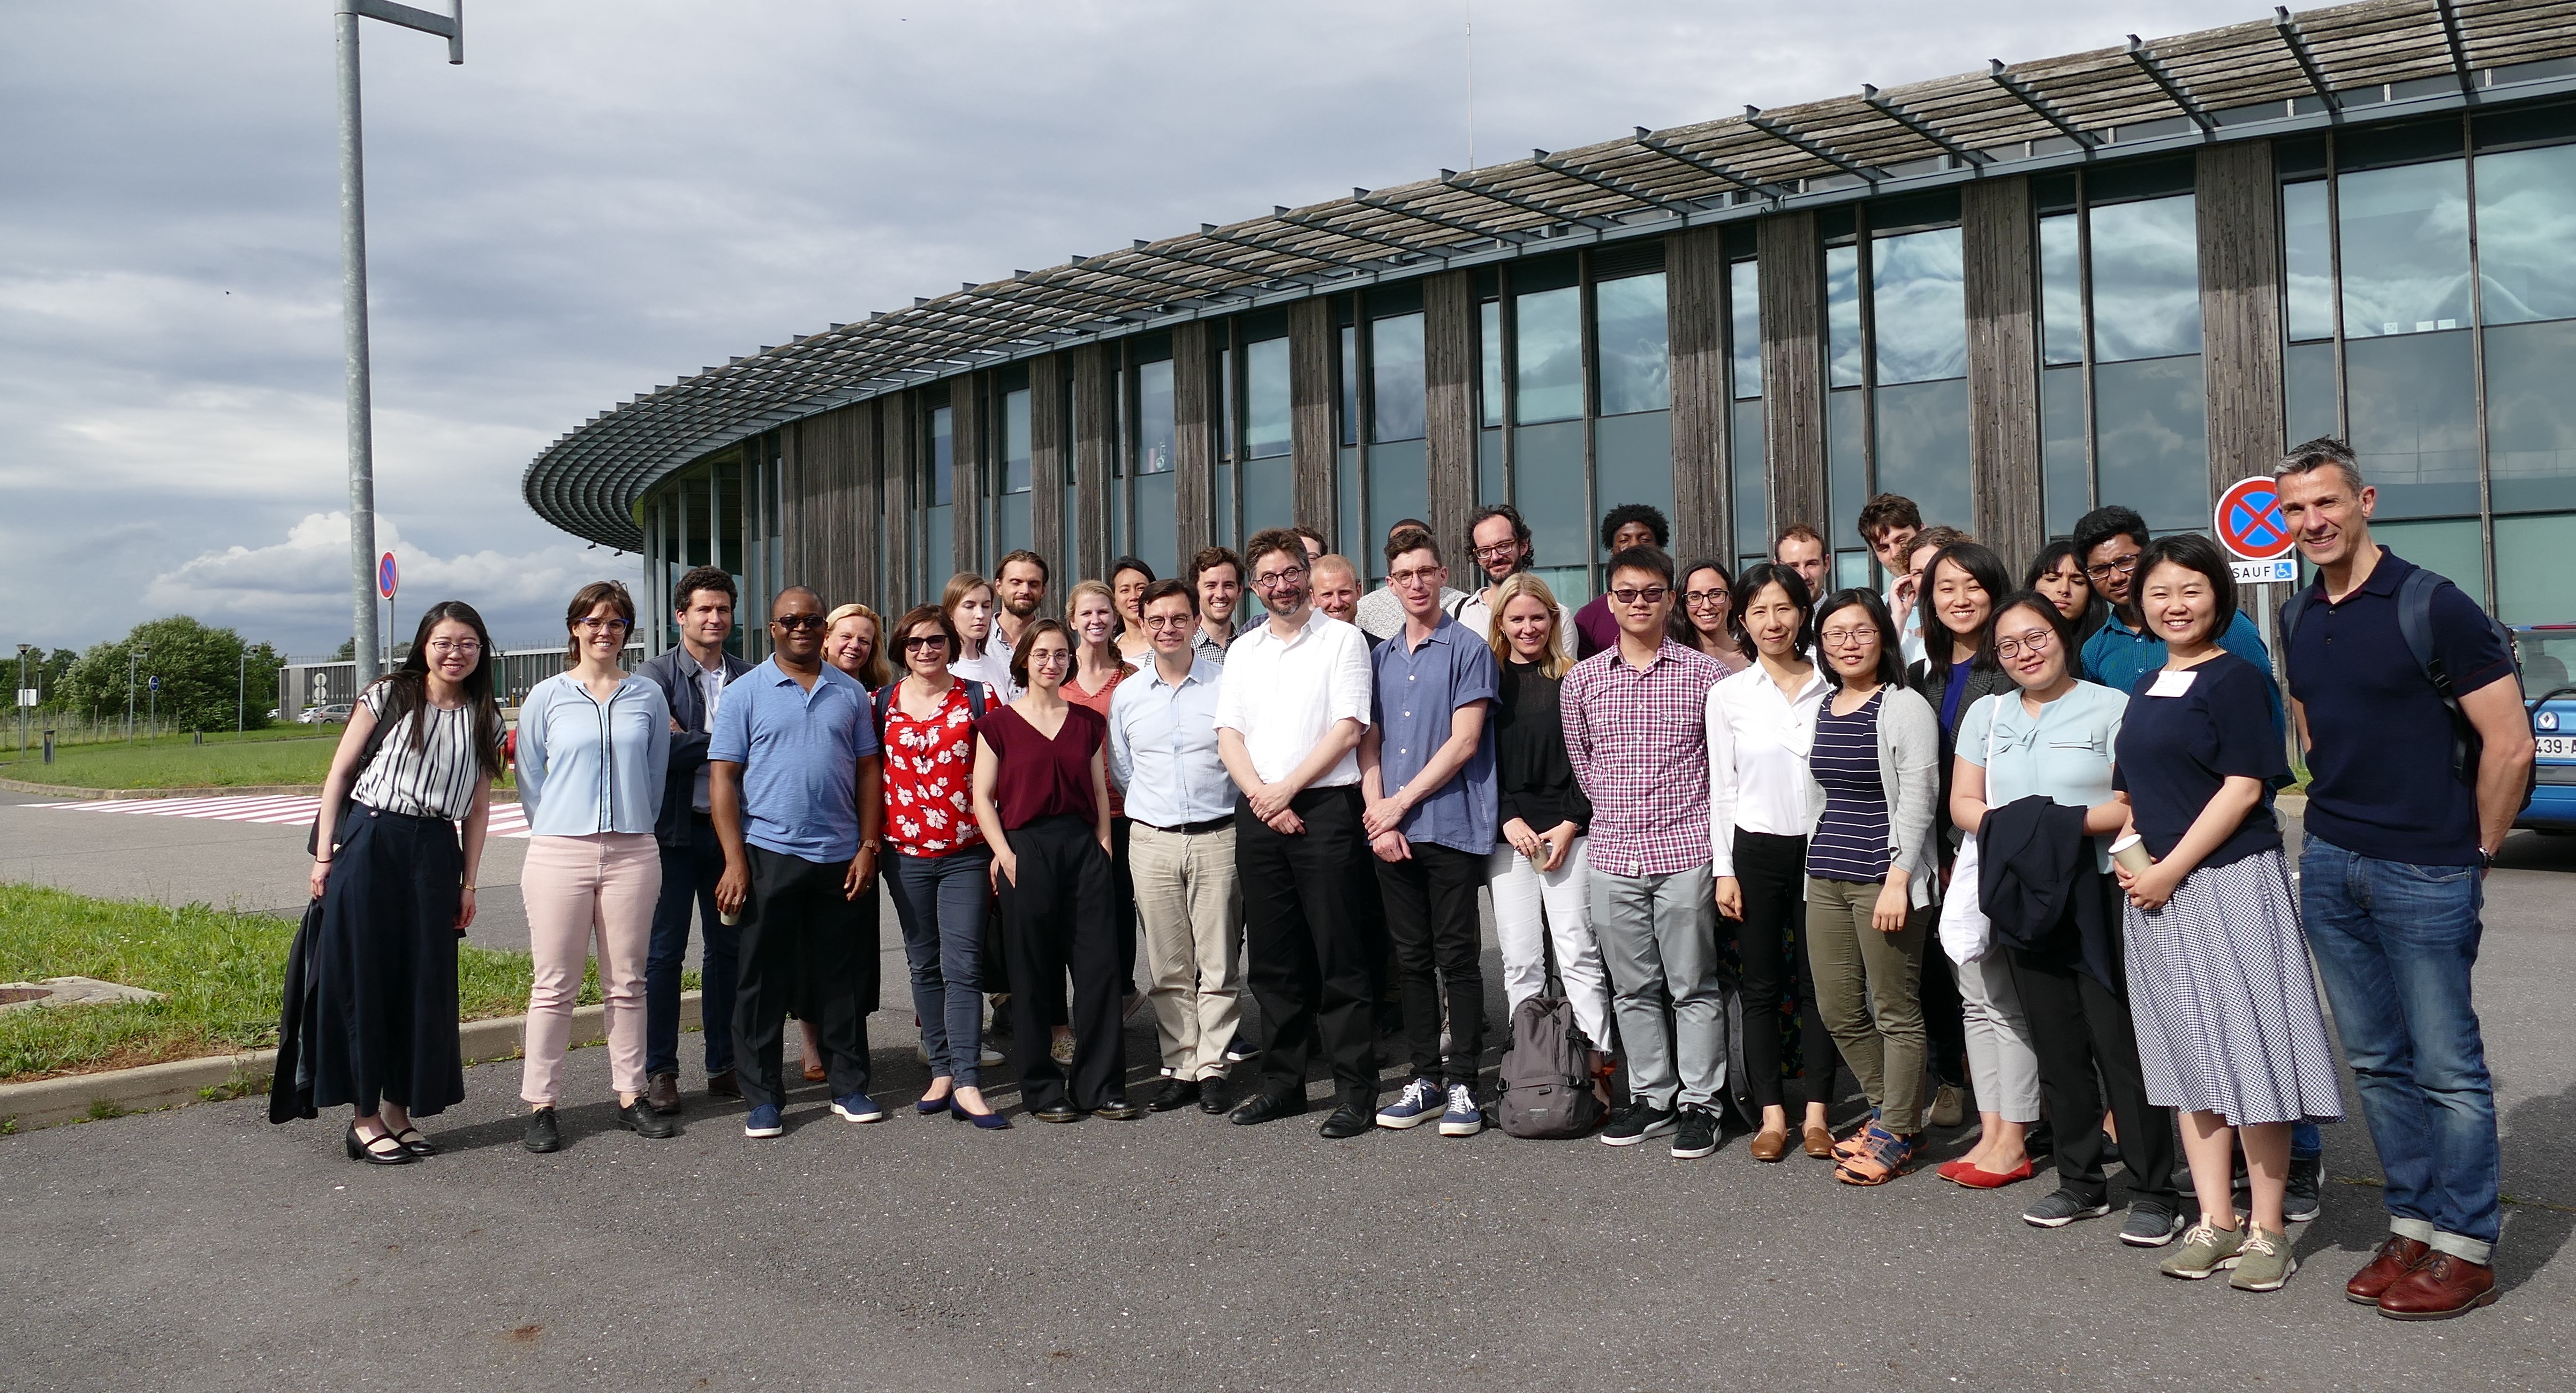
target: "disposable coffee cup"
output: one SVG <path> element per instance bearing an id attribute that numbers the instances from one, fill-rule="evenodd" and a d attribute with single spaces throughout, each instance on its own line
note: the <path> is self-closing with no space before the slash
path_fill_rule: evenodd
<path id="1" fill-rule="evenodd" d="M 719 916 L 720 923 L 727 927 L 738 927 L 741 920 L 739 909 L 731 911 L 720 911 Z"/>
<path id="2" fill-rule="evenodd" d="M 2142 874 L 2154 865 L 2154 859 L 2144 846 L 2141 835 L 2133 833 L 2113 843 L 2109 850 L 2110 855 L 2117 864 L 2125 868 L 2133 875 Z"/>

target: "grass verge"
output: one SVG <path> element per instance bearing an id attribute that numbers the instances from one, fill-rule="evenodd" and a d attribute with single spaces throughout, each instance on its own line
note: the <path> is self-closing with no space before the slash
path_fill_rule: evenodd
<path id="1" fill-rule="evenodd" d="M 318 784 L 326 773 L 339 734 L 336 726 L 319 738 L 307 730 L 303 738 L 209 738 L 207 745 L 192 745 L 184 735 L 132 744 L 108 743 L 60 746 L 54 764 L 42 764 L 40 752 L 31 746 L 26 759 L 18 760 L 13 747 L 0 762 L 0 776 L 28 782 L 107 790 Z"/>
<path id="2" fill-rule="evenodd" d="M 0 1014 L 0 1082 L 15 1082 L 275 1047 L 286 953 L 296 928 L 295 922 L 264 915 L 97 899 L 39 887 L 0 883 L 0 981 L 29 981 L 65 975 L 89 976 L 166 993 L 161 1002 L 23 1008 Z M 459 944 L 459 1020 L 509 1016 L 524 1011 L 533 971 L 529 956 Z M 598 1001 L 595 968 L 586 974 L 581 1001 Z"/>

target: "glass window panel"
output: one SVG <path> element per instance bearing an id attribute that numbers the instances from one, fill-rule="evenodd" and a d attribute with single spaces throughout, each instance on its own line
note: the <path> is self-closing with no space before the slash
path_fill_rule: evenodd
<path id="1" fill-rule="evenodd" d="M 1840 551 L 1834 554 L 1832 582 L 1835 588 L 1881 588 L 1874 584 L 1874 561 L 1871 553 L 1865 549 Z"/>
<path id="2" fill-rule="evenodd" d="M 1173 470 L 1176 425 L 1172 362 L 1167 359 L 1139 364 L 1136 371 L 1138 396 L 1135 438 L 1138 474 L 1158 474 Z"/>
<path id="3" fill-rule="evenodd" d="M 1857 512 L 1868 497 L 1866 440 L 1867 422 L 1865 395 L 1859 388 L 1829 392 L 1827 403 L 1828 488 L 1826 510 L 1831 523 L 1825 530 L 1835 546 L 1865 546 L 1857 531 Z"/>
<path id="4" fill-rule="evenodd" d="M 2476 166 L 2478 251 L 2484 323 L 2503 324 L 2576 316 L 2576 257 L 2569 256 L 2570 229 L 2576 229 L 2576 144 L 2480 156 Z"/>
<path id="5" fill-rule="evenodd" d="M 1122 367 L 1111 370 L 1109 377 L 1111 407 L 1109 465 L 1109 472 L 1112 479 L 1123 478 L 1131 471 L 1127 451 L 1134 447 L 1133 420 L 1126 392 L 1126 370 Z"/>
<path id="6" fill-rule="evenodd" d="M 2071 535 L 2076 520 L 2090 507 L 2089 497 L 2083 371 L 2080 366 L 2062 366 L 2044 370 L 2041 377 L 2042 475 L 2045 530 L 2051 537 Z"/>
<path id="7" fill-rule="evenodd" d="M 1480 430 L 1477 449 L 1477 494 L 1479 504 L 1509 502 L 1509 482 L 1507 477 L 1503 433 L 1498 427 Z"/>
<path id="8" fill-rule="evenodd" d="M 2411 563 L 2445 577 L 2484 606 L 2487 602 L 2484 559 L 2479 524 L 2475 518 L 2445 520 L 2377 523 L 2372 524 L 2371 537 Z"/>
<path id="9" fill-rule="evenodd" d="M 1015 550 L 1032 548 L 1030 495 L 1024 491 L 999 499 L 997 510 L 997 539 L 996 556 Z"/>
<path id="10" fill-rule="evenodd" d="M 2466 331 L 2346 342 L 2347 398 L 2353 445 L 2365 475 L 2379 491 L 2378 516 L 2396 518 L 2477 513 L 2478 443 L 2470 336 Z"/>
<path id="11" fill-rule="evenodd" d="M 1367 566 L 1366 555 L 1377 549 L 1368 541 L 1363 513 L 1363 484 L 1360 477 L 1359 452 L 1356 446 L 1344 446 L 1338 451 L 1336 475 L 1339 515 L 1336 549 Z"/>
<path id="12" fill-rule="evenodd" d="M 1670 406 L 1670 369 L 1665 277 L 1661 272 L 1598 282 L 1594 292 L 1599 385 L 1599 412 L 1604 416 L 1664 410 Z"/>
<path id="13" fill-rule="evenodd" d="M 2091 209 L 2092 306 L 2095 360 L 2103 362 L 2199 353 L 2202 341 L 2193 196 L 2185 195 Z"/>
<path id="14" fill-rule="evenodd" d="M 930 495 L 933 506 L 945 506 L 953 503 L 954 451 L 953 410 L 942 406 L 931 412 L 930 453 Z"/>
<path id="15" fill-rule="evenodd" d="M 1289 455 L 1291 445 L 1291 414 L 1289 341 L 1283 337 L 1248 342 L 1245 348 L 1246 450 L 1255 459 Z"/>
<path id="16" fill-rule="evenodd" d="M 1760 397 L 1762 389 L 1758 262 L 1746 260 L 1730 263 L 1730 340 L 1732 356 L 1733 393 L 1738 399 Z"/>
<path id="17" fill-rule="evenodd" d="M 2486 357 L 2489 465 L 2493 508 L 2500 513 L 2576 508 L 2576 391 L 2576 319 L 2488 329 Z"/>
<path id="18" fill-rule="evenodd" d="M 928 509 L 924 518 L 923 585 L 926 594 L 955 570 L 953 558 L 953 506 L 943 504 Z"/>
<path id="19" fill-rule="evenodd" d="M 1928 524 L 1971 525 L 1967 383 L 1962 379 L 1877 388 L 1875 406 L 1877 488 L 1914 499 Z"/>
<path id="20" fill-rule="evenodd" d="M 1881 386 L 1962 377 L 1965 373 L 1965 315 L 1960 229 L 1950 227 L 1876 238 L 1873 244 L 1872 291 L 1876 380 Z"/>
<path id="21" fill-rule="evenodd" d="M 2330 341 L 2294 345 L 2287 349 L 2285 359 L 2287 437 L 2292 443 L 2340 435 L 2335 382 L 2334 346 Z"/>
<path id="22" fill-rule="evenodd" d="M 1372 447 L 1368 453 L 1368 513 L 1373 533 L 1368 570 L 1372 578 L 1384 574 L 1383 549 L 1375 544 L 1398 519 L 1413 517 L 1427 520 L 1430 516 L 1426 442 L 1418 439 Z"/>
<path id="23" fill-rule="evenodd" d="M 2571 618 L 2571 593 L 2576 593 L 2576 513 L 2559 515 L 2499 518 L 2494 522 L 2499 617 L 2508 624 L 2563 623 Z"/>
<path id="24" fill-rule="evenodd" d="M 739 588 L 743 575 L 742 544 L 744 529 L 742 513 L 741 467 L 738 463 L 717 465 L 713 472 L 716 492 L 715 523 L 717 564 L 734 577 Z"/>
<path id="25" fill-rule="evenodd" d="M 1594 424 L 1595 489 L 1602 512 L 1624 503 L 1641 503 L 1655 507 L 1669 518 L 1674 513 L 1671 433 L 1669 412 L 1657 411 L 1602 418 Z"/>
<path id="26" fill-rule="evenodd" d="M 1080 570 L 1080 555 L 1078 521 L 1079 496 L 1078 485 L 1066 484 L 1062 489 L 1059 542 L 1061 549 L 1057 554 L 1056 564 L 1067 573 Z"/>
<path id="27" fill-rule="evenodd" d="M 1738 553 L 1760 556 L 1768 550 L 1766 431 L 1761 401 L 1739 402 L 1733 409 L 1731 424 L 1732 506 Z"/>
<path id="28" fill-rule="evenodd" d="M 2043 316 L 2044 363 L 2054 365 L 2083 361 L 2080 234 L 2075 213 L 2043 217 L 2039 223 L 2039 255 Z"/>
<path id="29" fill-rule="evenodd" d="M 1504 403 L 1502 306 L 1500 300 L 1487 300 L 1480 305 L 1480 339 L 1481 381 L 1480 400 L 1481 424 L 1486 427 L 1498 427 L 1503 424 Z"/>
<path id="30" fill-rule="evenodd" d="M 1234 548 L 1238 539 L 1235 525 L 1233 468 L 1231 464 L 1219 463 L 1212 470 L 1210 529 L 1214 544 Z"/>
<path id="31" fill-rule="evenodd" d="M 1579 286 L 1566 287 L 1516 296 L 1517 355 L 1516 408 L 1522 424 L 1579 419 L 1583 412 Z"/>
<path id="32" fill-rule="evenodd" d="M 2133 507 L 2156 532 L 2208 527 L 2210 500 L 2207 461 L 2206 407 L 2202 360 L 2194 356 L 2098 365 L 2093 372 L 2098 498 L 2105 504 L 2117 503 Z"/>
<path id="33" fill-rule="evenodd" d="M 2468 233 L 2464 162 L 2447 160 L 2428 164 L 2357 172 L 2340 176 L 2338 193 L 2341 239 L 2344 333 L 2348 339 L 2460 328 L 2468 323 Z"/>
<path id="34" fill-rule="evenodd" d="M 1837 246 L 1825 248 L 1826 306 L 1828 329 L 1830 386 L 1853 387 L 1865 385 L 1865 373 L 1861 326 L 1858 247 Z"/>
<path id="35" fill-rule="evenodd" d="M 1295 522 L 1293 496 L 1293 467 L 1287 459 L 1275 457 L 1246 463 L 1242 477 L 1243 502 L 1242 507 L 1243 526 L 1247 534 L 1268 528 L 1288 526 Z"/>
<path id="36" fill-rule="evenodd" d="M 1351 446 L 1357 443 L 1358 416 L 1357 387 L 1358 380 L 1357 331 L 1354 324 L 1342 324 L 1339 329 L 1339 379 L 1340 387 L 1338 421 L 1340 445 Z"/>
<path id="37" fill-rule="evenodd" d="M 1234 352 L 1230 346 L 1218 351 L 1215 385 L 1221 404 L 1221 425 L 1217 448 L 1218 458 L 1229 459 L 1235 458 L 1240 447 L 1236 411 L 1235 377 L 1233 368 Z"/>
<path id="38" fill-rule="evenodd" d="M 1424 315 L 1418 312 L 1371 321 L 1372 442 L 1416 440 L 1424 437 L 1427 402 L 1424 351 Z"/>
<path id="39" fill-rule="evenodd" d="M 1535 550 L 1535 564 L 1542 567 L 1581 567 L 1587 562 L 1593 546 L 1592 528 L 1585 493 L 1583 467 L 1583 428 L 1579 421 L 1520 427 L 1516 439 L 1515 483 L 1518 508 L 1531 525 Z"/>
<path id="40" fill-rule="evenodd" d="M 1133 552 L 1152 566 L 1158 576 L 1174 575 L 1178 570 L 1175 495 L 1176 478 L 1170 471 L 1141 475 L 1132 484 L 1135 525 Z"/>
<path id="41" fill-rule="evenodd" d="M 2285 289 L 2286 332 L 2292 341 L 2330 339 L 2333 333 L 2332 229 L 2330 225 L 2327 182 L 2318 180 L 2285 185 L 2282 190 L 2286 284 Z"/>
<path id="42" fill-rule="evenodd" d="M 1004 464 L 1003 491 L 1007 493 L 1027 492 L 1031 487 L 1033 473 L 1029 390 L 1017 390 L 1005 394 L 1003 406 L 1003 446 Z"/>

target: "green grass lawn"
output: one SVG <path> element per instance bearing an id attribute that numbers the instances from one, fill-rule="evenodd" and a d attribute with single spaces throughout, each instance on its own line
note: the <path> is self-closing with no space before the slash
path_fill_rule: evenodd
<path id="1" fill-rule="evenodd" d="M 275 1047 L 286 953 L 297 924 L 270 916 L 97 899 L 26 885 L 0 884 L 0 981 L 31 981 L 54 976 L 83 975 L 166 993 L 164 1001 L 53 1008 L 31 1007 L 0 1013 L 0 1083 Z M 532 976 L 530 957 L 459 944 L 460 1020 L 516 1015 L 524 1010 Z M 582 1002 L 598 1001 L 595 970 L 584 983 Z"/>
<path id="2" fill-rule="evenodd" d="M 327 773 L 342 727 L 325 726 L 250 733 L 244 736 L 207 734 L 205 745 L 192 744 L 186 734 L 135 742 L 100 742 L 58 746 L 55 764 L 43 765 L 40 748 L 32 745 L 22 762 L 13 743 L 0 748 L 0 776 L 25 782 L 107 790 L 294 785 L 319 785 Z M 514 780 L 507 774 L 499 787 L 512 788 Z"/>

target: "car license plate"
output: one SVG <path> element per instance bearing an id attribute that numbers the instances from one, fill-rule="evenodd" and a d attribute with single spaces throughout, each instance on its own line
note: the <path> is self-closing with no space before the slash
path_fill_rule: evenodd
<path id="1" fill-rule="evenodd" d="M 2576 758 L 2576 736 L 2558 735 L 2536 736 L 2536 756 L 2541 759 L 2567 759 Z"/>

